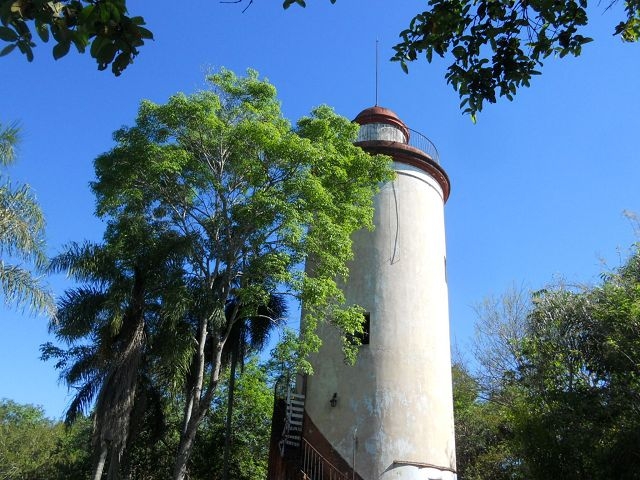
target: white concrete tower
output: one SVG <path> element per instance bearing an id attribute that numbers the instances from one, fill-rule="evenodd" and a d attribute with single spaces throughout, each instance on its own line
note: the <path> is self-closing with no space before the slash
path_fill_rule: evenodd
<path id="1" fill-rule="evenodd" d="M 361 126 L 357 144 L 370 153 L 380 153 L 392 156 L 397 177 L 394 181 L 384 185 L 375 200 L 375 231 L 359 231 L 354 237 L 354 259 L 350 266 L 350 277 L 344 289 L 348 302 L 364 306 L 369 318 L 368 344 L 362 346 L 355 366 L 344 365 L 338 333 L 331 327 L 324 327 L 319 332 L 323 342 L 320 352 L 311 358 L 315 373 L 307 379 L 303 438 L 328 462 L 350 479 L 375 480 L 455 479 L 455 455 L 444 218 L 444 205 L 449 195 L 450 185 L 447 175 L 438 162 L 437 151 L 428 139 L 411 130 L 390 110 L 376 106 L 362 111 L 355 119 Z M 324 472 L 319 478 L 329 478 Z"/>

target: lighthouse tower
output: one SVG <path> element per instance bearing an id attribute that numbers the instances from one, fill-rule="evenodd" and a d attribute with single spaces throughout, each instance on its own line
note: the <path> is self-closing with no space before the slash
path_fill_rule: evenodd
<path id="1" fill-rule="evenodd" d="M 344 290 L 348 304 L 359 304 L 366 310 L 365 336 L 355 366 L 344 365 L 339 333 L 327 325 L 319 332 L 324 344 L 311 360 L 315 373 L 306 379 L 303 435 L 322 457 L 350 478 L 366 480 L 389 479 L 455 479 L 455 455 L 444 218 L 444 206 L 450 191 L 449 179 L 440 165 L 436 149 L 427 138 L 411 130 L 389 109 L 376 106 L 362 111 L 354 120 L 361 125 L 357 145 L 373 154 L 385 154 L 392 157 L 396 178 L 383 186 L 375 199 L 375 231 L 359 231 L 354 237 L 354 259 L 350 265 L 350 275 Z"/>

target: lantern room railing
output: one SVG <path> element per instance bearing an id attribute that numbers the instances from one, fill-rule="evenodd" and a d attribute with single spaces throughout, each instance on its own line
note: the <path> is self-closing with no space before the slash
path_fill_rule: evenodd
<path id="1" fill-rule="evenodd" d="M 426 136 L 415 130 L 408 128 L 409 134 L 409 140 L 407 142 L 403 131 L 392 125 L 379 123 L 373 124 L 366 124 L 360 127 L 357 139 L 357 142 L 370 141 L 393 141 L 406 144 L 418 149 L 425 153 L 436 163 L 440 164 L 439 154 L 435 145 Z"/>
<path id="2" fill-rule="evenodd" d="M 408 144 L 413 147 L 417 148 L 425 153 L 434 161 L 438 164 L 440 164 L 439 154 L 437 148 L 429 138 L 417 131 L 409 128 L 410 136 Z"/>

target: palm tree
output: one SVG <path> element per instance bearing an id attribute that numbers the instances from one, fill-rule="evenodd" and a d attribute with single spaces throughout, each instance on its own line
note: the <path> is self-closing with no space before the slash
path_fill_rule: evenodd
<path id="1" fill-rule="evenodd" d="M 233 321 L 232 329 L 223 351 L 223 359 L 230 367 L 227 404 L 227 411 L 225 431 L 225 441 L 222 480 L 228 480 L 229 475 L 231 444 L 232 433 L 231 428 L 237 366 L 244 367 L 244 360 L 249 354 L 261 351 L 265 346 L 273 329 L 283 320 L 287 313 L 287 306 L 283 297 L 278 295 L 270 295 L 267 304 L 251 309 L 244 307 L 236 298 L 227 302 L 225 313 L 228 321 Z M 231 319 L 235 316 L 235 321 Z"/>
<path id="2" fill-rule="evenodd" d="M 21 306 L 28 306 L 34 310 L 54 314 L 54 302 L 51 294 L 43 287 L 41 279 L 32 273 L 29 264 L 41 272 L 46 264 L 46 258 L 44 244 L 44 217 L 28 185 L 14 187 L 4 173 L 0 173 L 0 286 L 6 303 Z M 0 166 L 7 167 L 15 161 L 15 149 L 19 136 L 18 128 L 15 124 L 7 127 L 0 125 Z M 6 257 L 11 258 L 11 263 L 4 262 Z"/>
<path id="3" fill-rule="evenodd" d="M 131 416 L 139 396 L 138 384 L 152 385 L 149 357 L 152 353 L 153 337 L 163 331 L 159 324 L 176 312 L 176 302 L 163 302 L 163 298 L 180 290 L 183 275 L 181 259 L 182 241 L 169 232 L 159 234 L 144 226 L 124 223 L 111 224 L 104 245 L 88 244 L 73 244 L 52 261 L 52 269 L 58 271 L 66 270 L 85 285 L 67 291 L 59 303 L 59 315 L 50 328 L 57 338 L 71 346 L 66 351 L 49 344 L 42 346 L 43 358 L 58 358 L 57 367 L 62 370 L 61 377 L 69 386 L 78 389 L 67 411 L 66 420 L 71 423 L 80 412 L 86 411 L 95 399 L 93 443 L 97 453 L 94 480 L 100 479 L 109 456 L 108 479 L 120 478 L 120 462 L 130 434 Z"/>

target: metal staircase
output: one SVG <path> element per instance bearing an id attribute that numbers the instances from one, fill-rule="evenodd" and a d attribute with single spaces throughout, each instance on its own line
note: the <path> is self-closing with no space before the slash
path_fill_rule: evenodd
<path id="1" fill-rule="evenodd" d="M 276 390 L 272 428 L 268 480 L 356 480 L 362 480 L 358 477 L 346 474 L 339 469 L 303 436 L 305 415 L 305 394 L 292 392 L 292 387 L 287 378 L 276 384 Z"/>
<path id="2" fill-rule="evenodd" d="M 303 444 L 300 469 L 304 480 L 348 480 L 348 476 L 331 463 L 325 458 L 305 439 L 303 439 Z"/>
<path id="3" fill-rule="evenodd" d="M 286 405 L 286 418 L 281 440 L 280 445 L 281 456 L 284 456 L 286 447 L 297 449 L 300 448 L 302 438 L 304 413 L 305 395 L 293 393 L 289 390 L 287 394 Z"/>

